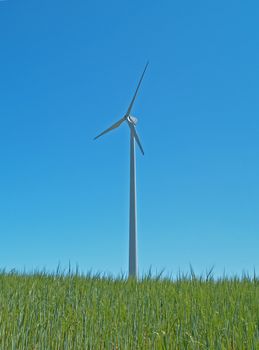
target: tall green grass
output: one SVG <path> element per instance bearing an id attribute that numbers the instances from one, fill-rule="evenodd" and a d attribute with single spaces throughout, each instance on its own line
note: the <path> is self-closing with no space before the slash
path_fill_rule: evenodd
<path id="1" fill-rule="evenodd" d="M 204 279 L 193 276 L 179 278 L 175 280 L 147 277 L 137 282 L 123 278 L 113 279 L 108 277 L 71 275 L 36 273 L 29 275 L 14 273 L 0 273 L 0 350 L 17 349 L 35 350 L 40 349 L 49 350 L 63 349 L 214 349 L 259 349 L 259 279 L 249 277 L 215 280 L 211 278 Z"/>

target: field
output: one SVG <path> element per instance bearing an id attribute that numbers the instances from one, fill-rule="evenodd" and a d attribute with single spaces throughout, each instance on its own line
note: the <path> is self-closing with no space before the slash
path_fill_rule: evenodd
<path id="1" fill-rule="evenodd" d="M 213 280 L 213 278 L 182 277 L 175 280 L 147 277 L 137 282 L 123 278 L 114 279 L 107 277 L 73 274 L 56 274 L 36 273 L 29 275 L 1 272 L 0 277 L 0 350 L 23 349 L 29 350 L 84 349 L 232 349 L 259 349 L 259 279 L 249 277 Z"/>

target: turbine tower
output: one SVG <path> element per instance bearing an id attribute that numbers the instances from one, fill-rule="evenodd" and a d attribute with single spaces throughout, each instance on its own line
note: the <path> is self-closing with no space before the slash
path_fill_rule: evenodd
<path id="1" fill-rule="evenodd" d="M 137 220 L 136 197 L 136 173 L 135 150 L 135 140 L 144 156 L 144 151 L 141 144 L 135 128 L 138 120 L 131 115 L 131 111 L 146 70 L 149 62 L 147 62 L 138 84 L 134 95 L 126 113 L 122 118 L 110 127 L 94 138 L 94 140 L 114 129 L 119 127 L 123 122 L 127 122 L 130 130 L 130 199 L 129 222 L 129 277 L 137 278 L 138 269 L 137 250 Z"/>

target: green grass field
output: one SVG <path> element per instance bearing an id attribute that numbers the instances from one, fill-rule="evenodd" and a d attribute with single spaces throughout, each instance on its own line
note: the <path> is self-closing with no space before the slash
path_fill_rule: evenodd
<path id="1" fill-rule="evenodd" d="M 173 281 L 169 279 L 144 278 L 138 282 L 122 279 L 103 278 L 96 276 L 89 276 L 36 273 L 27 276 L 15 273 L 0 273 L 0 350 L 19 349 L 33 350 L 40 349 L 49 350 L 63 349 L 213 349 L 259 349 L 259 280 L 246 277 L 239 279 L 206 280 L 193 277 L 183 277 Z"/>

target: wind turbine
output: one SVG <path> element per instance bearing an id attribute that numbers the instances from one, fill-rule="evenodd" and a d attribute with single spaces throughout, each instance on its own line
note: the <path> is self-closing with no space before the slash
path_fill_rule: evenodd
<path id="1" fill-rule="evenodd" d="M 114 129 L 118 128 L 123 122 L 127 122 L 130 130 L 130 199 L 129 222 L 129 277 L 137 278 L 138 267 L 137 254 L 137 221 L 136 198 L 136 173 L 135 150 L 135 140 L 139 147 L 142 154 L 144 155 L 144 151 L 141 144 L 135 128 L 138 120 L 130 114 L 137 95 L 140 86 L 147 68 L 149 62 L 147 62 L 136 89 L 135 93 L 133 97 L 126 113 L 122 118 L 110 127 L 94 138 L 94 140 Z"/>

